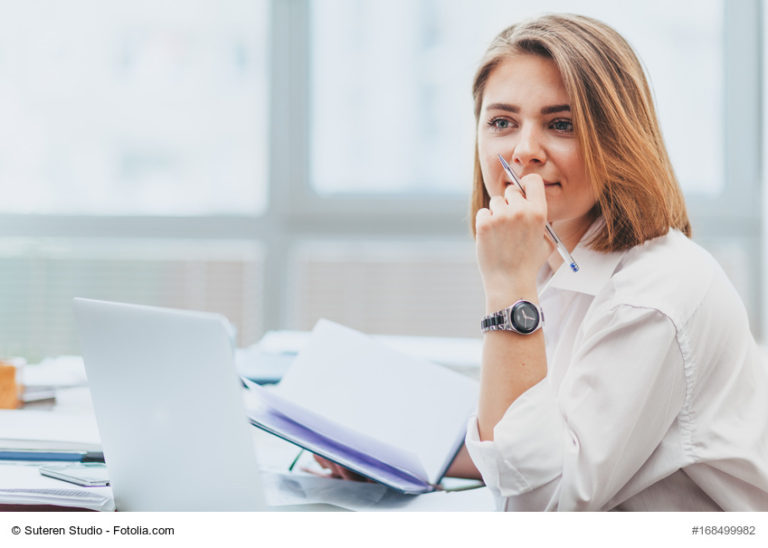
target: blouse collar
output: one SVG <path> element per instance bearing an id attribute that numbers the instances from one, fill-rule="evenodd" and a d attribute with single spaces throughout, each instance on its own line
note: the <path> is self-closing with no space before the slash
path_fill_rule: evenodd
<path id="1" fill-rule="evenodd" d="M 579 272 L 573 272 L 567 264 L 563 263 L 543 287 L 542 294 L 552 289 L 558 289 L 582 293 L 594 296 L 598 294 L 614 273 L 627 250 L 612 252 L 598 252 L 585 245 L 602 226 L 602 219 L 598 219 L 591 225 L 572 252 L 573 257 L 579 267 Z"/>

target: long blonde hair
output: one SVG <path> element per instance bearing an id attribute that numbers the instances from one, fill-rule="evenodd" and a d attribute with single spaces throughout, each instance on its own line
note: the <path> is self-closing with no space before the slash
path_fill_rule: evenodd
<path id="1" fill-rule="evenodd" d="M 598 198 L 592 213 L 606 221 L 589 243 L 592 248 L 601 251 L 614 251 L 629 248 L 666 233 L 669 228 L 677 228 L 690 237 L 691 229 L 683 197 L 664 144 L 654 108 L 652 96 L 641 65 L 631 47 L 614 29 L 594 19 L 576 15 L 547 15 L 506 28 L 491 43 L 476 74 L 473 85 L 475 117 L 478 123 L 486 83 L 492 71 L 508 56 L 518 54 L 533 54 L 552 59 L 558 68 L 570 100 L 574 126 L 588 177 Z M 474 220 L 478 209 L 488 206 L 489 198 L 482 178 L 476 140 L 473 189 L 471 201 L 471 223 L 474 234 Z"/>

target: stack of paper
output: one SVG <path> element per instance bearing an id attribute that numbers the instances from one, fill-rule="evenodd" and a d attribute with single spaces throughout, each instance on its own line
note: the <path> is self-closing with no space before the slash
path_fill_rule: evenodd
<path id="1" fill-rule="evenodd" d="M 111 487 L 79 487 L 65 482 L 40 475 L 36 465 L 0 464 L 0 504 L 21 505 L 50 505 L 99 511 L 115 511 Z"/>
<path id="2" fill-rule="evenodd" d="M 67 414 L 44 411 L 18 410 L 1 410 L 0 416 L 0 459 L 31 460 L 82 460 L 87 454 L 100 451 L 100 441 L 94 416 L 82 414 Z"/>

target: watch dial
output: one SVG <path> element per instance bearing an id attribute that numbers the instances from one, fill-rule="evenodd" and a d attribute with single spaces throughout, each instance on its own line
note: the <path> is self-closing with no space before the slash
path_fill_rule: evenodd
<path id="1" fill-rule="evenodd" d="M 539 314 L 536 306 L 529 302 L 521 302 L 514 307 L 512 313 L 512 323 L 517 330 L 523 333 L 530 333 L 535 330 L 539 323 Z"/>

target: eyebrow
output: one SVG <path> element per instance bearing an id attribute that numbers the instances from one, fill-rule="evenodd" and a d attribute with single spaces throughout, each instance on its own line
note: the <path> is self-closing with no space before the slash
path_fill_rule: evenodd
<path id="1" fill-rule="evenodd" d="M 516 113 L 520 113 L 520 107 L 514 105 L 503 103 L 495 103 L 488 106 L 486 110 L 499 110 Z M 562 104 L 558 105 L 554 105 L 543 107 L 540 114 L 545 115 L 560 112 L 570 112 L 570 105 L 566 104 Z"/>
<path id="2" fill-rule="evenodd" d="M 550 114 L 560 112 L 570 112 L 570 105 L 566 104 L 559 105 L 554 105 L 545 107 L 541 109 L 541 114 Z"/>

